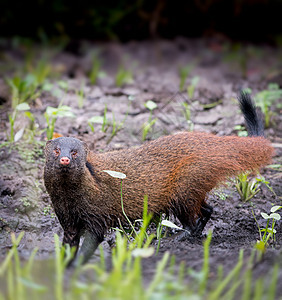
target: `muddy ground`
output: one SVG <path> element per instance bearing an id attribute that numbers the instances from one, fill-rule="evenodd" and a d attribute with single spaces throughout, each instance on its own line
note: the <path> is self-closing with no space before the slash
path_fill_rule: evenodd
<path id="1" fill-rule="evenodd" d="M 46 128 L 44 113 L 48 106 L 57 107 L 62 100 L 64 105 L 69 105 L 76 116 L 59 118 L 55 127 L 56 132 L 65 136 L 75 136 L 87 142 L 93 151 L 105 151 L 124 148 L 142 144 L 142 125 L 149 119 L 150 111 L 144 107 L 145 101 L 152 100 L 158 105 L 151 116 L 158 119 L 146 139 L 151 140 L 163 135 L 186 130 L 205 131 L 220 135 L 236 134 L 235 125 L 243 125 L 243 118 L 238 109 L 235 97 L 241 88 L 250 87 L 254 94 L 267 88 L 269 83 L 277 83 L 282 89 L 282 50 L 264 45 L 256 46 L 243 44 L 239 51 L 231 50 L 227 41 L 214 39 L 206 40 L 188 40 L 180 38 L 171 41 L 155 41 L 133 42 L 125 44 L 79 42 L 74 49 L 61 50 L 49 48 L 34 47 L 34 58 L 39 58 L 43 51 L 48 56 L 50 65 L 60 75 L 49 80 L 53 88 L 48 91 L 43 91 L 39 97 L 30 103 L 37 125 L 35 142 L 26 142 L 27 133 L 16 143 L 2 145 L 0 149 L 1 174 L 0 181 L 0 259 L 2 260 L 11 246 L 10 232 L 26 231 L 19 248 L 21 259 L 27 259 L 34 247 L 39 247 L 37 259 L 48 259 L 54 255 L 53 234 L 58 233 L 62 238 L 62 230 L 52 209 L 50 200 L 43 184 L 42 175 L 44 163 L 43 150 L 46 134 L 42 130 Z M 276 146 L 276 155 L 273 160 L 273 164 L 280 164 L 280 169 L 267 167 L 261 172 L 275 192 L 276 196 L 263 184 L 260 192 L 250 201 L 243 204 L 232 183 L 209 195 L 209 202 L 214 208 L 214 213 L 207 225 L 202 239 L 178 242 L 172 237 L 162 239 L 159 255 L 144 260 L 145 283 L 149 281 L 155 270 L 156 264 L 166 250 L 175 255 L 177 267 L 182 260 L 189 267 L 198 270 L 202 267 L 204 237 L 208 230 L 212 230 L 212 241 L 210 249 L 211 276 L 216 273 L 217 267 L 221 264 L 227 273 L 238 261 L 239 250 L 244 248 L 246 262 L 259 235 L 257 226 L 251 210 L 262 227 L 267 223 L 261 216 L 261 212 L 269 213 L 271 205 L 281 205 L 282 187 L 281 159 L 282 129 L 280 100 L 271 106 L 272 115 L 270 127 L 266 129 L 266 135 Z M 12 48 L 7 45 L 1 52 L 0 72 L 1 126 L 0 143 L 6 142 L 9 129 L 8 114 L 10 110 L 10 93 L 3 77 L 12 76 L 17 68 L 23 68 L 26 48 Z M 282 228 L 280 220 L 276 225 L 276 241 L 269 246 L 263 260 L 255 266 L 254 272 L 255 276 L 265 275 L 275 263 L 281 263 Z M 117 127 L 123 123 L 116 134 L 112 136 L 112 125 L 103 133 L 100 124 L 95 124 L 94 133 L 90 129 L 87 120 L 94 116 L 102 116 L 107 103 L 107 119 L 110 124 L 117 123 Z M 101 62 L 101 71 L 96 83 L 91 85 L 86 74 L 90 71 L 93 52 L 97 55 Z M 115 86 L 115 77 L 120 65 L 133 73 L 132 81 L 120 87 Z M 179 91 L 179 68 L 188 65 L 192 65 L 191 72 L 185 82 L 185 91 Z M 188 97 L 186 90 L 196 75 L 200 78 L 192 98 Z M 28 127 L 28 119 L 21 113 L 15 124 L 16 131 L 24 126 Z M 190 121 L 184 117 L 183 102 L 188 103 L 191 109 Z M 107 241 L 113 239 L 110 233 L 103 245 L 106 253 L 110 253 L 110 247 Z M 281 283 L 278 288 L 278 293 L 282 295 Z M 79 98 L 79 90 L 83 90 L 83 97 Z M 79 103 L 83 98 L 83 106 L 79 108 Z M 282 270 L 279 275 L 280 283 L 282 279 Z M 99 256 L 98 251 L 94 256 Z"/>

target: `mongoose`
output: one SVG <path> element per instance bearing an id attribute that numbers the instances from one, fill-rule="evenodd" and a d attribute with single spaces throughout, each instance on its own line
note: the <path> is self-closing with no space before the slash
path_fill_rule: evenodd
<path id="1" fill-rule="evenodd" d="M 78 248 L 81 235 L 85 232 L 85 237 L 76 259 L 86 262 L 104 238 L 107 229 L 117 224 L 118 219 L 124 221 L 121 205 L 120 188 L 120 180 L 112 177 L 102 170 L 111 170 L 124 173 L 127 177 L 123 181 L 123 197 L 124 209 L 128 217 L 133 220 L 142 217 L 144 196 L 148 195 L 148 210 L 154 214 L 173 212 L 186 230 L 184 235 L 198 235 L 202 232 L 213 211 L 212 207 L 206 203 L 207 195 L 210 191 L 228 178 L 245 171 L 254 171 L 270 162 L 273 155 L 273 149 L 268 140 L 263 137 L 263 121 L 249 95 L 242 92 L 238 97 L 241 110 L 244 116 L 250 137 L 225 136 L 221 137 L 212 134 L 196 132 L 184 132 L 173 135 L 165 136 L 144 144 L 140 147 L 104 153 L 95 153 L 90 151 L 85 143 L 75 138 L 67 137 L 61 137 L 48 141 L 45 148 L 46 162 L 44 172 L 44 179 L 46 188 L 50 196 L 57 216 L 64 231 L 63 243 Z"/>

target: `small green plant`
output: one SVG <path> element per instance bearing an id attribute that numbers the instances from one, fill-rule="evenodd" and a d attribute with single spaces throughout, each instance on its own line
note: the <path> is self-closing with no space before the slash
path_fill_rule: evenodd
<path id="1" fill-rule="evenodd" d="M 50 81 L 46 80 L 42 86 L 42 90 L 50 93 L 55 97 L 58 98 L 58 99 L 63 97 L 63 91 L 59 88 L 61 87 L 59 87 L 54 84 L 50 83 Z"/>
<path id="2" fill-rule="evenodd" d="M 183 114 L 186 120 L 189 121 L 190 121 L 191 117 L 191 109 L 189 104 L 185 102 L 183 102 L 181 103 L 184 109 L 183 110 Z"/>
<path id="3" fill-rule="evenodd" d="M 45 81 L 50 74 L 51 72 L 51 65 L 47 63 L 47 60 L 45 59 L 41 59 L 36 65 L 34 68 L 31 64 L 28 68 L 29 69 L 28 71 L 34 76 L 37 86 L 41 86 Z"/>
<path id="4" fill-rule="evenodd" d="M 270 164 L 272 165 L 268 165 L 267 168 L 270 168 L 278 171 L 282 171 L 282 164 Z"/>
<path id="5" fill-rule="evenodd" d="M 121 206 L 123 214 L 126 220 L 132 229 L 132 232 L 134 232 L 136 237 L 137 235 L 137 234 L 134 227 L 126 214 L 124 208 L 123 198 L 122 189 L 122 183 L 124 178 L 125 180 L 126 176 L 124 173 L 108 170 L 102 170 L 105 172 L 111 176 L 111 177 L 120 179 L 121 180 L 121 184 L 120 186 L 121 192 L 120 196 L 121 198 Z"/>
<path id="6" fill-rule="evenodd" d="M 159 251 L 161 241 L 161 239 L 163 236 L 162 231 L 163 233 L 163 225 L 161 221 L 162 221 L 162 214 L 160 214 L 160 215 L 154 218 L 153 221 L 156 225 L 156 237 L 158 241 L 157 249 L 156 250 L 156 255 Z"/>
<path id="7" fill-rule="evenodd" d="M 90 82 L 92 85 L 96 84 L 98 78 L 100 73 L 101 63 L 97 56 L 98 55 L 93 55 L 92 62 L 92 66 L 91 70 L 89 74 L 89 78 Z"/>
<path id="8" fill-rule="evenodd" d="M 183 114 L 186 120 L 188 125 L 188 129 L 189 131 L 193 131 L 194 127 L 194 125 L 192 121 L 191 120 L 191 108 L 189 104 L 185 102 L 182 102 L 183 110 Z"/>
<path id="9" fill-rule="evenodd" d="M 224 189 L 219 189 L 221 188 L 214 190 L 213 193 L 215 195 L 221 200 L 224 201 L 226 200 L 228 196 L 223 190 Z"/>
<path id="10" fill-rule="evenodd" d="M 122 186 L 123 181 L 126 177 L 127 176 L 123 173 L 110 170 L 103 170 L 103 172 L 105 172 L 114 178 L 120 179 L 121 182 L 120 187 L 121 206 L 123 215 L 128 224 L 129 224 L 131 231 L 128 232 L 125 230 L 120 221 L 120 231 L 124 233 L 128 240 L 131 240 L 131 238 L 134 238 L 132 245 L 133 248 L 141 248 L 146 238 L 147 240 L 145 244 L 149 245 L 154 237 L 156 235 L 152 234 L 148 236 L 146 231 L 148 226 L 150 223 L 152 216 L 151 214 L 148 214 L 148 198 L 145 194 L 144 198 L 143 219 L 141 220 L 136 220 L 138 221 L 142 221 L 142 225 L 140 230 L 138 234 L 137 232 L 134 225 L 130 220 L 125 212 L 123 199 Z M 134 232 L 134 237 L 133 235 Z"/>
<path id="11" fill-rule="evenodd" d="M 152 129 L 153 125 L 156 123 L 157 119 L 157 118 L 152 119 L 152 114 L 154 109 L 157 108 L 157 104 L 153 101 L 152 100 L 148 100 L 145 104 L 145 106 L 148 110 L 149 108 L 150 114 L 147 122 L 145 122 L 142 126 L 142 141 L 145 141 L 148 134 Z"/>
<path id="12" fill-rule="evenodd" d="M 93 133 L 95 132 L 94 124 L 103 124 L 104 122 L 104 118 L 101 116 L 94 116 L 89 119 L 88 120 L 88 124 L 90 128 Z M 104 132 L 103 129 L 102 131 Z"/>
<path id="13" fill-rule="evenodd" d="M 53 136 L 55 125 L 56 122 L 59 117 L 74 117 L 74 115 L 71 110 L 71 107 L 64 105 L 60 105 L 56 108 L 48 106 L 44 114 L 47 124 L 46 133 L 48 141 L 49 140 L 53 138 Z"/>
<path id="14" fill-rule="evenodd" d="M 204 254 L 202 268 L 198 271 L 187 267 L 182 263 L 177 267 L 175 257 L 171 257 L 167 251 L 158 262 L 152 280 L 145 288 L 142 276 L 142 260 L 153 255 L 155 250 L 150 246 L 151 239 L 148 239 L 144 233 L 144 220 L 142 227 L 138 233 L 138 237 L 129 244 L 127 238 L 122 236 L 120 232 L 116 232 L 116 245 L 113 249 L 111 255 L 112 265 L 111 270 L 107 270 L 103 249 L 100 245 L 100 260 L 94 264 L 89 263 L 75 268 L 69 277 L 70 273 L 66 268 L 74 253 L 74 248 L 70 250 L 69 246 L 62 247 L 57 235 L 55 235 L 55 258 L 49 261 L 47 267 L 50 263 L 53 268 L 49 272 L 44 261 L 38 259 L 36 263 L 41 269 L 45 268 L 44 276 L 39 276 L 34 273 L 35 268 L 35 256 L 37 249 L 34 250 L 28 260 L 21 260 L 17 249 L 23 236 L 23 232 L 17 237 L 12 233 L 12 246 L 5 258 L 0 265 L 0 276 L 1 282 L 0 299 L 33 299 L 46 298 L 62 300 L 67 299 L 119 299 L 130 300 L 133 294 L 135 300 L 158 299 L 200 299 L 218 300 L 247 299 L 277 299 L 277 288 L 279 269 L 279 262 L 272 267 L 271 272 L 256 278 L 252 277 L 253 263 L 253 253 L 246 265 L 242 249 L 239 253 L 238 261 L 230 271 L 224 272 L 223 267 L 219 266 L 217 274 L 210 271 L 210 259 L 209 252 L 211 240 L 211 233 L 209 232 L 207 238 L 204 242 L 203 250 Z"/>
<path id="15" fill-rule="evenodd" d="M 27 142 L 32 143 L 38 142 L 35 138 L 36 136 L 40 136 L 45 130 L 46 129 L 41 129 L 40 130 L 39 125 L 35 120 L 35 116 L 29 111 L 25 111 L 25 116 L 29 119 L 29 123 L 25 130 L 24 138 Z"/>
<path id="16" fill-rule="evenodd" d="M 248 201 L 258 193 L 260 189 L 259 188 L 261 184 L 262 184 L 266 185 L 269 190 L 276 196 L 276 194 L 272 188 L 269 183 L 264 177 L 259 174 L 257 177 L 249 179 L 248 175 L 250 174 L 246 173 L 243 173 L 237 176 L 235 185 L 237 190 L 241 197 L 241 200 L 244 202 Z"/>
<path id="17" fill-rule="evenodd" d="M 153 221 L 156 225 L 157 226 L 156 231 L 156 237 L 158 241 L 158 243 L 156 253 L 156 255 L 159 251 L 161 239 L 164 237 L 163 232 L 163 228 L 164 226 L 170 228 L 181 230 L 186 230 L 176 225 L 172 222 L 167 219 L 168 217 L 169 216 L 165 216 L 165 219 L 162 220 L 162 214 L 158 215 L 160 216 L 154 217 Z"/>
<path id="18" fill-rule="evenodd" d="M 55 213 L 52 213 L 52 209 L 50 205 L 46 205 L 48 206 L 44 207 L 43 211 L 43 215 L 45 216 L 49 215 L 52 217 L 50 218 L 55 218 Z"/>
<path id="19" fill-rule="evenodd" d="M 248 133 L 245 127 L 241 125 L 236 125 L 235 127 L 234 125 L 234 130 L 235 130 L 237 131 L 237 135 L 240 137 L 244 137 L 248 136 Z"/>
<path id="20" fill-rule="evenodd" d="M 107 104 L 105 104 L 104 113 L 103 112 L 103 117 L 101 116 L 94 116 L 88 120 L 88 124 L 91 129 L 91 130 L 94 134 L 94 124 L 102 124 L 102 129 L 101 127 L 102 132 L 106 132 L 108 128 L 108 123 L 106 115 L 107 113 Z"/>
<path id="21" fill-rule="evenodd" d="M 122 122 L 118 123 L 117 122 L 115 118 L 114 111 L 112 114 L 113 116 L 111 124 L 112 126 L 112 130 L 110 138 L 107 141 L 108 144 L 118 132 L 122 129 L 128 115 L 129 111 L 127 111 L 124 117 L 121 121 Z"/>
<path id="22" fill-rule="evenodd" d="M 255 247 L 261 254 L 262 256 L 265 252 L 269 241 L 274 242 L 275 242 L 275 237 L 276 231 L 274 227 L 275 227 L 276 221 L 279 221 L 281 218 L 280 214 L 276 212 L 282 208 L 282 206 L 273 206 L 270 211 L 270 214 L 269 214 L 262 212 L 261 215 L 265 220 L 267 220 L 266 226 L 265 228 L 261 228 L 256 218 L 255 217 L 254 212 L 252 212 L 255 220 L 256 221 L 259 232 L 260 240 L 258 240 L 255 246 Z"/>
<path id="23" fill-rule="evenodd" d="M 80 89 L 76 90 L 76 94 L 78 98 L 78 106 L 81 110 L 82 106 L 83 108 L 85 96 L 84 91 L 84 85 L 82 82 Z"/>
<path id="24" fill-rule="evenodd" d="M 205 104 L 201 104 L 201 106 L 204 107 L 202 108 L 206 110 L 211 109 L 222 103 L 223 101 L 224 100 L 220 99 L 219 100 L 214 102 Z"/>
<path id="25" fill-rule="evenodd" d="M 51 68 L 49 64 L 47 64 L 46 60 L 40 60 L 34 68 L 30 63 L 28 70 L 29 74 L 23 75 L 17 75 L 11 78 L 6 78 L 6 81 L 10 88 L 12 93 L 12 109 L 15 109 L 18 104 L 25 102 L 29 102 L 39 97 L 41 88 L 45 81 L 48 75 L 50 74 Z"/>
<path id="26" fill-rule="evenodd" d="M 184 89 L 185 82 L 187 78 L 191 72 L 194 67 L 194 64 L 190 64 L 183 67 L 180 67 L 179 72 L 180 79 L 179 90 L 182 92 Z"/>
<path id="27" fill-rule="evenodd" d="M 57 82 L 58 86 L 66 93 L 68 92 L 69 87 L 69 83 L 65 80 L 61 80 Z"/>
<path id="28" fill-rule="evenodd" d="M 111 135 L 107 141 L 107 144 L 109 144 L 115 135 L 122 129 L 127 118 L 130 110 L 131 104 L 134 99 L 134 96 L 130 95 L 128 97 L 129 102 L 128 103 L 128 107 L 124 117 L 123 118 L 120 122 L 120 123 L 117 122 L 115 118 L 114 112 L 112 112 L 112 121 L 110 123 L 111 127 L 112 125 L 112 130 Z"/>
<path id="29" fill-rule="evenodd" d="M 101 116 L 95 116 L 91 118 L 88 120 L 88 124 L 92 132 L 94 132 L 95 128 L 94 129 L 94 124 L 102 124 L 101 131 L 102 129 L 102 132 L 106 133 L 109 127 L 112 127 L 112 130 L 110 136 L 107 140 L 107 144 L 110 143 L 110 142 L 113 138 L 122 128 L 125 122 L 129 112 L 129 108 L 131 103 L 129 102 L 128 110 L 127 111 L 124 117 L 119 124 L 117 121 L 116 121 L 114 112 L 112 112 L 112 120 L 108 120 L 106 115 L 107 113 L 107 105 L 105 104 L 104 112 L 103 117 Z"/>
<path id="30" fill-rule="evenodd" d="M 192 99 L 193 99 L 194 95 L 195 89 L 200 79 L 200 77 L 198 76 L 196 76 L 192 78 L 191 81 L 190 85 L 187 88 L 187 93 L 189 98 Z"/>
<path id="31" fill-rule="evenodd" d="M 253 178 L 251 179 L 248 177 L 249 173 L 241 173 L 241 174 L 237 176 L 235 184 L 237 190 L 243 202 L 246 202 L 252 198 L 259 192 L 260 182 L 257 178 Z"/>
<path id="32" fill-rule="evenodd" d="M 132 83 L 133 81 L 133 75 L 131 71 L 130 70 L 126 70 L 122 65 L 118 70 L 115 80 L 117 88 L 118 87 L 120 87 L 127 83 Z"/>
<path id="33" fill-rule="evenodd" d="M 14 130 L 14 126 L 16 118 L 19 112 L 25 111 L 26 113 L 30 108 L 30 106 L 26 103 L 21 103 L 17 105 L 12 113 L 13 114 L 9 114 L 10 132 L 9 141 L 12 142 L 16 142 L 23 136 L 24 130 L 26 128 L 22 127 L 15 135 Z M 29 117 L 34 119 L 33 115 L 31 113 L 26 115 L 29 116 Z"/>
<path id="34" fill-rule="evenodd" d="M 271 117 L 273 114 L 270 109 L 273 104 L 278 100 L 282 98 L 282 89 L 280 89 L 278 84 L 274 83 L 270 84 L 269 84 L 267 89 L 260 92 L 255 95 L 255 100 L 257 105 L 261 108 L 265 118 L 265 126 L 267 129 L 270 125 Z"/>
<path id="35" fill-rule="evenodd" d="M 6 79 L 6 80 L 8 84 L 11 89 L 12 94 L 11 98 L 12 104 L 12 108 L 13 110 L 20 104 L 25 102 L 29 102 L 35 99 L 39 96 L 39 92 L 37 91 L 38 83 L 35 78 L 32 74 L 28 74 L 28 75 L 22 78 L 18 76 L 14 76 L 14 77 L 10 79 Z"/>

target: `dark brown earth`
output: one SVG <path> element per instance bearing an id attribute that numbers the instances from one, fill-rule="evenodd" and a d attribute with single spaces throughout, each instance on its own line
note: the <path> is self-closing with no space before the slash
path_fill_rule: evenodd
<path id="1" fill-rule="evenodd" d="M 69 105 L 76 116 L 75 118 L 59 118 L 56 124 L 55 131 L 65 136 L 75 136 L 87 142 L 93 151 L 104 151 L 142 144 L 142 125 L 149 119 L 149 110 L 143 106 L 147 100 L 154 100 L 158 106 L 153 112 L 153 118 L 158 118 L 147 139 L 151 139 L 192 128 L 183 115 L 182 101 L 191 104 L 191 120 L 194 126 L 194 130 L 211 132 L 220 135 L 236 134 L 235 125 L 243 125 L 243 118 L 236 104 L 236 95 L 241 88 L 251 87 L 253 95 L 267 88 L 268 84 L 274 82 L 282 88 L 282 50 L 264 45 L 257 46 L 243 45 L 237 53 L 230 52 L 229 42 L 214 39 L 208 40 L 188 40 L 179 38 L 172 41 L 157 41 L 131 42 L 123 45 L 115 43 L 99 44 L 81 43 L 82 54 L 78 56 L 68 52 L 43 49 L 50 57 L 52 68 L 60 71 L 60 78 L 49 80 L 54 85 L 53 90 L 59 90 L 60 96 L 56 97 L 49 92 L 44 92 L 34 101 L 30 103 L 39 130 L 46 128 L 46 122 L 43 115 L 47 106 L 57 106 L 63 100 L 64 105 Z M 276 155 L 273 160 L 273 164 L 280 164 L 280 168 L 265 167 L 261 172 L 275 192 L 276 196 L 263 184 L 260 191 L 250 202 L 242 202 L 232 183 L 210 195 L 209 202 L 214 208 L 214 212 L 205 229 L 203 238 L 178 242 L 173 237 L 163 238 L 158 256 L 145 259 L 143 263 L 145 283 L 149 281 L 155 270 L 157 263 L 166 250 L 175 255 L 177 267 L 182 260 L 189 267 L 200 271 L 203 260 L 203 242 L 208 230 L 212 230 L 212 241 L 210 247 L 211 274 L 215 274 L 219 264 L 223 265 L 224 271 L 228 272 L 237 262 L 240 249 L 244 249 L 244 255 L 246 262 L 259 236 L 252 209 L 261 227 L 265 227 L 266 221 L 261 217 L 260 212 L 269 213 L 272 205 L 281 205 L 282 187 L 281 159 L 282 145 L 281 99 L 271 106 L 272 115 L 270 127 L 266 129 L 266 135 L 276 147 Z M 10 232 L 26 231 L 19 247 L 19 252 L 22 259 L 27 259 L 35 246 L 39 248 L 37 258 L 44 261 L 54 255 L 53 234 L 58 233 L 62 238 L 62 231 L 52 209 L 50 200 L 43 185 L 42 172 L 44 163 L 43 150 L 46 135 L 44 132 L 36 136 L 37 143 L 27 143 L 23 138 L 16 143 L 2 145 L 0 149 L 0 261 L 11 247 Z M 9 129 L 8 116 L 10 109 L 9 91 L 3 78 L 11 76 L 14 70 L 23 65 L 24 48 L 18 49 L 6 49 L 2 51 L 0 90 L 1 107 L 0 142 L 4 144 Z M 281 263 L 282 229 L 280 220 L 275 227 L 277 231 L 276 241 L 270 244 L 263 259 L 255 265 L 254 272 L 256 277 L 269 272 L 275 263 Z M 115 136 L 111 137 L 112 125 L 105 134 L 101 130 L 101 125 L 96 124 L 94 134 L 86 122 L 93 116 L 102 116 L 107 103 L 107 119 L 112 123 L 114 118 L 119 125 L 124 119 L 124 124 Z M 185 83 L 186 88 L 194 76 L 199 76 L 200 80 L 196 87 L 193 98 L 189 99 L 186 92 L 179 92 L 179 67 L 194 64 L 194 66 Z M 90 68 L 92 51 L 97 51 L 102 63 L 101 70 L 105 75 L 99 77 L 95 85 L 91 85 L 86 75 Z M 133 81 L 120 87 L 115 86 L 115 74 L 120 66 L 132 71 Z M 84 98 L 83 108 L 79 108 L 77 91 L 83 86 Z M 17 130 L 28 121 L 23 115 L 18 118 L 16 125 Z M 111 240 L 113 234 L 109 234 L 103 245 L 107 255 L 111 250 L 106 240 Z M 58 84 L 60 79 L 67 83 L 67 91 L 60 88 Z M 34 50 L 37 56 L 43 51 L 40 47 Z M 278 294 L 282 295 L 281 283 L 278 287 Z M 278 283 L 282 281 L 282 274 L 280 270 Z M 202 105 L 212 104 L 210 108 Z"/>

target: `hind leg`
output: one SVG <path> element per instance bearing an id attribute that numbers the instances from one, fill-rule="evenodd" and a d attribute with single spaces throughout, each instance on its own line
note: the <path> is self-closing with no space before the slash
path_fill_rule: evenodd
<path id="1" fill-rule="evenodd" d="M 193 233 L 196 229 L 196 225 L 194 221 L 186 212 L 181 212 L 183 213 L 179 213 L 176 215 L 183 227 L 184 231 L 183 231 L 176 235 L 176 239 L 179 241 L 183 241 L 184 240 L 192 237 L 193 235 Z"/>

